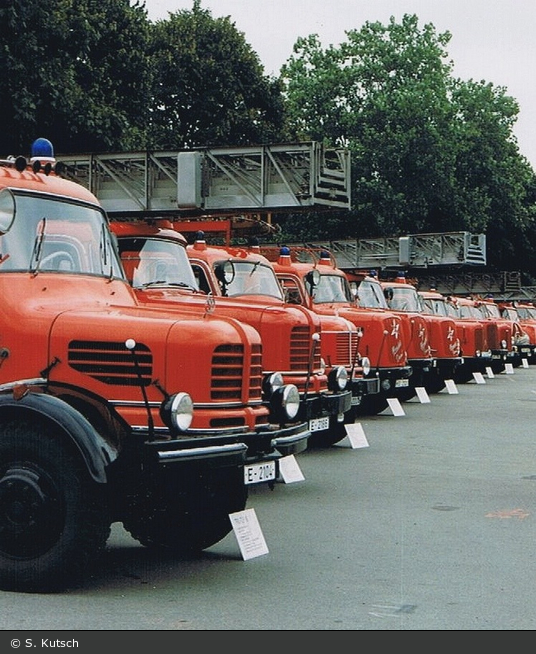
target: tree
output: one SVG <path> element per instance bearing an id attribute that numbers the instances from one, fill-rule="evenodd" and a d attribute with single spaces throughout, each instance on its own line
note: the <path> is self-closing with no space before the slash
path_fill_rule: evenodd
<path id="1" fill-rule="evenodd" d="M 145 9 L 136 2 L 131 6 L 129 0 L 51 0 L 45 4 L 21 0 L 0 1 L 0 35 L 2 42 L 0 92 L 3 98 L 0 113 L 3 129 L 0 141 L 3 152 L 13 154 L 27 153 L 32 141 L 39 136 L 51 139 L 57 152 L 98 151 L 139 147 L 145 128 L 151 78 L 145 60 L 149 24 Z"/>
<path id="2" fill-rule="evenodd" d="M 279 81 L 265 76 L 259 59 L 229 17 L 214 19 L 209 11 L 202 9 L 199 0 L 195 0 L 191 11 L 180 11 L 169 15 L 167 20 L 157 21 L 153 27 L 150 54 L 154 78 L 149 137 L 152 147 L 162 149 L 178 149 L 198 146 L 255 144 L 278 141 L 282 138 L 283 112 L 284 106 Z"/>
<path id="3" fill-rule="evenodd" d="M 331 145 L 346 145 L 352 152 L 352 210 L 345 220 L 324 221 L 319 230 L 333 228 L 332 239 L 428 232 L 457 231 L 487 232 L 494 237 L 500 235 L 505 246 L 499 262 L 504 263 L 514 251 L 514 244 L 533 229 L 534 213 L 531 191 L 534 187 L 534 173 L 520 155 L 512 130 L 518 111 L 517 103 L 501 89 L 485 83 L 463 82 L 452 77 L 452 62 L 448 60 L 449 33 L 438 34 L 431 23 L 420 29 L 417 16 L 405 15 L 399 24 L 392 18 L 387 26 L 367 22 L 361 29 L 346 32 L 347 40 L 338 47 L 323 49 L 316 35 L 297 40 L 293 54 L 282 70 L 290 132 L 297 137 L 327 141 Z M 288 231 L 296 224 L 292 216 L 282 227 Z"/>

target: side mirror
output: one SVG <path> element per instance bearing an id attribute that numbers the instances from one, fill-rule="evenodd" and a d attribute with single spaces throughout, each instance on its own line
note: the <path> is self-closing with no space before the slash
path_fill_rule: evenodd
<path id="1" fill-rule="evenodd" d="M 229 260 L 227 260 L 216 264 L 215 269 L 215 273 L 218 281 L 226 286 L 232 283 L 234 279 L 235 275 L 235 268 L 233 262 Z"/>
<path id="2" fill-rule="evenodd" d="M 320 280 L 320 275 L 319 271 L 316 268 L 307 273 L 306 278 L 306 279 L 308 283 L 311 287 L 312 288 L 316 287 L 319 284 Z"/>
<path id="3" fill-rule="evenodd" d="M 0 235 L 5 233 L 10 229 L 15 217 L 15 198 L 12 192 L 7 188 L 0 191 Z"/>

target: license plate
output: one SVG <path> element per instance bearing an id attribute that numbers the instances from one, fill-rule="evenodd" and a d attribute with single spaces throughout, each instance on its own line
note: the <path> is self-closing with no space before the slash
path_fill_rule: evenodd
<path id="1" fill-rule="evenodd" d="M 396 388 L 407 387 L 409 386 L 409 379 L 397 379 L 395 382 L 395 386 Z"/>
<path id="2" fill-rule="evenodd" d="M 324 417 L 310 420 L 309 425 L 310 432 L 326 430 L 329 429 L 329 417 Z"/>
<path id="3" fill-rule="evenodd" d="M 276 476 L 276 472 L 275 461 L 261 463 L 248 465 L 244 467 L 244 481 L 246 485 L 250 485 L 274 480 Z"/>
<path id="4" fill-rule="evenodd" d="M 351 401 L 352 406 L 360 405 L 361 403 L 361 396 L 354 396 L 353 394 Z"/>

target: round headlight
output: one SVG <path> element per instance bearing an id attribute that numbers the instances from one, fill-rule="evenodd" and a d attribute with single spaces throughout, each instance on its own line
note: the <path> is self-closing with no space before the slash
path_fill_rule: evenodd
<path id="1" fill-rule="evenodd" d="M 273 393 L 284 385 L 284 380 L 282 375 L 280 372 L 276 372 L 266 376 L 263 380 L 262 388 L 265 395 L 269 398 Z"/>
<path id="2" fill-rule="evenodd" d="M 501 348 L 503 349 L 507 349 L 507 342 L 506 340 L 502 340 L 501 343 Z"/>
<path id="3" fill-rule="evenodd" d="M 187 431 L 192 423 L 193 415 L 193 401 L 188 393 L 182 392 L 169 397 L 163 404 L 161 411 L 161 415 L 164 422 L 168 427 L 177 429 L 182 432 Z"/>
<path id="4" fill-rule="evenodd" d="M 368 357 L 362 357 L 361 362 L 362 369 L 363 371 L 363 375 L 365 376 L 369 375 L 371 368 L 371 366 L 370 361 Z"/>
<path id="5" fill-rule="evenodd" d="M 345 367 L 341 366 L 335 366 L 329 374 L 329 386 L 331 390 L 337 391 L 341 391 L 345 389 L 347 385 L 348 381 L 348 373 Z"/>
<path id="6" fill-rule="evenodd" d="M 284 423 L 288 421 L 296 418 L 300 407 L 300 397 L 298 389 L 294 384 L 286 384 L 275 391 L 271 398 L 271 405 L 275 421 Z"/>
<path id="7" fill-rule="evenodd" d="M 293 420 L 297 416 L 300 406 L 300 395 L 297 387 L 293 384 L 287 384 L 283 389 L 283 394 L 282 405 L 287 415 L 289 420 Z"/>

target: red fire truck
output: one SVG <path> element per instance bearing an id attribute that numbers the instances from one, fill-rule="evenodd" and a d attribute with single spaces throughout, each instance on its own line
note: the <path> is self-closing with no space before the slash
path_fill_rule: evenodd
<path id="1" fill-rule="evenodd" d="M 288 299 L 301 304 L 324 317 L 333 316 L 343 317 L 357 326 L 359 333 L 359 349 L 362 360 L 367 361 L 360 376 L 354 376 L 352 381 L 354 396 L 360 398 L 353 406 L 354 416 L 376 414 L 388 407 L 388 398 L 398 397 L 410 387 L 411 368 L 408 364 L 405 344 L 402 340 L 402 331 L 399 318 L 394 313 L 365 309 L 357 306 L 344 273 L 337 267 L 327 251 L 298 247 L 283 247 L 263 245 L 260 250 L 270 259 L 287 294 Z"/>
<path id="2" fill-rule="evenodd" d="M 182 553 L 199 551 L 221 540 L 231 529 L 229 514 L 245 508 L 248 495 L 247 466 L 259 466 L 257 480 L 265 479 L 266 466 L 281 455 L 272 447 L 276 436 L 262 393 L 262 342 L 256 330 L 233 319 L 141 306 L 125 277 L 105 213 L 93 193 L 61 176 L 50 141 L 37 139 L 29 162 L 26 157 L 9 158 L 0 162 L 0 284 L 3 303 L 0 352 L 0 588 L 41 592 L 74 582 L 104 548 L 112 522 L 120 522 L 140 543 Z"/>

